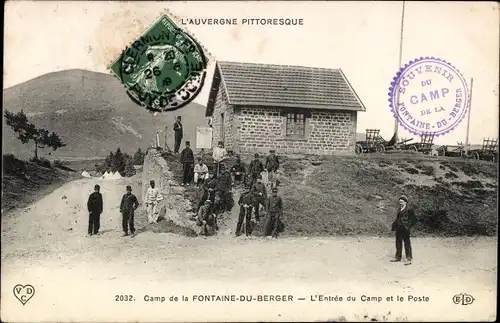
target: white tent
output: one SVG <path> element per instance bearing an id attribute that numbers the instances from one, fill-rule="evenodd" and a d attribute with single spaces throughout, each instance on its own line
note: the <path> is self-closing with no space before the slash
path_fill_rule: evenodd
<path id="1" fill-rule="evenodd" d="M 91 176 L 87 171 L 83 171 L 81 175 L 84 177 L 89 178 L 91 178 Z"/>
<path id="2" fill-rule="evenodd" d="M 108 179 L 111 175 L 111 173 L 107 171 L 99 178 L 102 179 Z"/>
<path id="3" fill-rule="evenodd" d="M 110 176 L 110 179 L 121 179 L 123 178 L 120 174 L 119 172 L 116 172 Z"/>

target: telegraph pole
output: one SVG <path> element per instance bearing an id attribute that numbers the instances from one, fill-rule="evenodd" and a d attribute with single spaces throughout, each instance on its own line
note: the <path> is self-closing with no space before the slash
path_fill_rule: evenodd
<path id="1" fill-rule="evenodd" d="M 401 67 L 402 63 L 403 40 L 404 23 L 405 7 L 405 1 L 403 1 L 402 4 L 401 22 L 400 35 L 399 59 L 398 72 Z M 395 126 L 394 130 L 396 139 L 396 143 L 398 140 L 398 121 L 396 117 L 395 119 Z M 397 113 L 397 104 L 399 101 L 399 90 L 396 95 L 397 95 L 396 106 L 392 108 L 396 109 L 396 115 Z"/>
<path id="2" fill-rule="evenodd" d="M 468 113 L 467 122 L 466 135 L 465 150 L 467 156 L 470 149 L 469 136 L 470 121 L 471 107 L 472 94 L 473 86 L 473 78 L 471 78 L 471 85 L 469 98 L 468 105 Z"/>

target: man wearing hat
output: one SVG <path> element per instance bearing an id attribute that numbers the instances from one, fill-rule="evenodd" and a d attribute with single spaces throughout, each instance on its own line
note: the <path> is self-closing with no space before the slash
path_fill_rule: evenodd
<path id="1" fill-rule="evenodd" d="M 183 166 L 183 184 L 181 185 L 189 185 L 193 179 L 194 158 L 194 154 L 191 148 L 190 147 L 190 142 L 186 140 L 185 144 L 185 148 L 182 150 L 180 159 L 181 163 Z"/>
<path id="2" fill-rule="evenodd" d="M 146 194 L 145 201 L 146 210 L 148 218 L 148 223 L 150 224 L 156 222 L 158 219 L 159 212 L 158 207 L 159 202 L 164 199 L 163 198 L 158 188 L 155 188 L 155 184 L 154 180 L 150 180 L 150 186 L 147 190 Z"/>
<path id="3" fill-rule="evenodd" d="M 275 182 L 276 177 L 276 173 L 279 167 L 279 162 L 278 158 L 275 154 L 275 150 L 270 150 L 270 155 L 267 156 L 266 160 L 265 167 L 268 172 L 268 181 L 271 185 L 271 187 L 277 186 L 276 185 L 276 180 Z"/>
<path id="4" fill-rule="evenodd" d="M 410 229 L 416 224 L 417 220 L 416 216 L 412 208 L 408 204 L 408 199 L 404 194 L 398 198 L 399 206 L 396 219 L 392 225 L 392 231 L 395 231 L 396 243 L 396 253 L 395 258 L 390 262 L 397 262 L 401 261 L 402 255 L 402 246 L 404 242 L 406 261 L 405 265 L 410 265 L 412 260 L 412 252 L 410 238 Z"/>
<path id="5" fill-rule="evenodd" d="M 215 208 L 223 212 L 229 209 L 230 205 L 232 207 L 230 199 L 232 198 L 230 193 L 232 186 L 232 179 L 230 174 L 227 170 L 224 164 L 220 164 L 220 173 L 217 177 L 217 182 L 216 187 L 218 198 L 219 196 L 218 202 Z"/>
<path id="6" fill-rule="evenodd" d="M 214 217 L 212 213 L 212 201 L 210 200 L 206 200 L 204 205 L 199 209 L 198 214 L 197 221 L 197 225 L 202 227 L 200 233 L 203 235 L 207 235 L 208 231 L 207 230 L 207 224 L 209 225 L 213 225 L 214 223 Z"/>
<path id="7" fill-rule="evenodd" d="M 262 181 L 262 176 L 259 174 L 257 177 L 255 184 L 252 186 L 250 191 L 254 198 L 254 209 L 256 222 L 259 223 L 260 219 L 260 205 L 264 206 L 265 208 L 267 196 L 267 190 L 265 185 Z"/>
<path id="8" fill-rule="evenodd" d="M 252 187 L 256 181 L 257 177 L 261 176 L 261 174 L 264 170 L 264 166 L 260 160 L 259 161 L 259 156 L 256 152 L 254 158 L 249 165 L 250 185 L 248 186 Z"/>
<path id="9" fill-rule="evenodd" d="M 132 194 L 132 189 L 130 185 L 126 185 L 126 193 L 123 195 L 120 206 L 120 211 L 122 214 L 122 226 L 124 233 L 123 237 L 129 235 L 129 229 L 132 236 L 135 236 L 134 217 L 134 212 L 137 208 L 139 206 L 139 202 L 134 194 Z"/>
<path id="10" fill-rule="evenodd" d="M 240 205 L 240 209 L 239 216 L 236 228 L 236 236 L 241 236 L 241 229 L 244 219 L 245 221 L 245 233 L 248 237 L 251 233 L 251 228 L 250 224 L 252 212 L 254 201 L 253 195 L 251 194 L 249 189 L 245 189 L 242 193 L 239 199 L 238 204 Z"/>
<path id="11" fill-rule="evenodd" d="M 270 236 L 270 235 L 274 238 L 278 237 L 279 228 L 283 213 L 283 205 L 282 198 L 278 195 L 278 191 L 277 187 L 272 187 L 272 193 L 267 202 L 266 208 L 268 213 L 267 220 L 265 227 L 265 236 Z"/>
<path id="12" fill-rule="evenodd" d="M 211 193 L 215 190 L 217 182 L 216 178 L 214 178 L 214 174 L 210 172 L 208 174 L 208 179 L 203 183 L 202 190 L 202 194 L 197 207 L 197 213 L 199 210 L 204 204 L 207 199 L 211 199 L 213 204 L 215 196 Z"/>

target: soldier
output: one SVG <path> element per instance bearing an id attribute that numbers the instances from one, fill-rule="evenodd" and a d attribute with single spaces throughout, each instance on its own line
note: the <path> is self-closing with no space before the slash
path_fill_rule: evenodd
<path id="1" fill-rule="evenodd" d="M 219 202 L 213 207 L 218 211 L 224 212 L 224 211 L 228 210 L 231 205 L 230 197 L 232 198 L 230 193 L 232 188 L 232 179 L 230 173 L 227 171 L 225 166 L 222 163 L 220 166 L 220 173 L 217 178 L 217 184 L 216 189 L 218 194 L 220 198 Z"/>
<path id="2" fill-rule="evenodd" d="M 250 184 L 249 186 L 252 187 L 256 181 L 257 177 L 261 176 L 261 174 L 264 170 L 264 166 L 260 160 L 259 159 L 259 155 L 256 153 L 254 156 L 254 161 L 253 159 L 249 166 Z"/>
<path id="3" fill-rule="evenodd" d="M 182 185 L 189 185 L 193 178 L 194 157 L 194 153 L 190 147 L 190 143 L 191 142 L 187 141 L 185 143 L 185 147 L 181 153 L 180 161 L 183 166 L 183 181 Z"/>
<path id="4" fill-rule="evenodd" d="M 100 224 L 100 216 L 103 210 L 103 202 L 102 195 L 100 192 L 100 186 L 95 184 L 94 188 L 94 192 L 90 194 L 88 199 L 87 206 L 89 213 L 88 236 L 95 235 L 99 234 Z"/>
<path id="5" fill-rule="evenodd" d="M 263 183 L 262 181 L 262 177 L 259 175 L 256 182 L 251 188 L 251 192 L 254 198 L 254 210 L 256 221 L 258 224 L 260 221 L 260 205 L 264 206 L 265 207 L 266 206 L 267 192 L 266 187 Z"/>
<path id="6" fill-rule="evenodd" d="M 197 212 L 199 211 L 200 207 L 204 205 L 204 204 L 207 199 L 211 199 L 213 204 L 214 200 L 214 197 L 212 193 L 215 190 L 217 182 L 216 178 L 214 178 L 213 173 L 208 173 L 209 176 L 206 182 L 202 185 L 203 192 L 197 207 Z"/>
<path id="7" fill-rule="evenodd" d="M 129 228 L 133 238 L 135 236 L 134 217 L 134 212 L 137 208 L 139 206 L 139 202 L 134 194 L 132 194 L 132 189 L 130 185 L 126 185 L 126 194 L 123 195 L 120 206 L 120 211 L 122 214 L 122 227 L 124 232 L 124 236 L 128 236 Z"/>
<path id="8" fill-rule="evenodd" d="M 241 195 L 239 199 L 238 204 L 240 205 L 240 209 L 239 216 L 236 229 L 236 236 L 241 236 L 241 229 L 244 219 L 245 221 L 245 233 L 248 237 L 251 233 L 251 228 L 250 224 L 253 206 L 254 204 L 254 197 L 247 188 Z"/>
<path id="9" fill-rule="evenodd" d="M 219 176 L 221 169 L 221 167 L 220 167 L 227 158 L 227 151 L 224 147 L 224 145 L 223 141 L 218 141 L 218 146 L 213 149 L 213 154 L 212 156 L 215 163 L 216 169 L 216 176 Z"/>
<path id="10" fill-rule="evenodd" d="M 412 251 L 410 239 L 410 229 L 416 224 L 417 220 L 416 216 L 413 209 L 408 205 L 408 199 L 405 195 L 401 195 L 398 200 L 400 206 L 398 210 L 396 219 L 392 225 L 392 230 L 395 231 L 396 243 L 396 252 L 395 259 L 391 260 L 391 262 L 397 262 L 401 261 L 402 255 L 402 245 L 404 241 L 405 252 L 407 263 L 406 261 L 405 265 L 410 265 L 412 260 Z"/>
<path id="11" fill-rule="evenodd" d="M 231 169 L 231 174 L 233 178 L 234 183 L 245 183 L 246 177 L 245 167 L 243 163 L 241 161 L 240 156 L 236 156 L 236 161 L 235 163 Z"/>
<path id="12" fill-rule="evenodd" d="M 183 127 L 181 121 L 181 116 L 178 116 L 175 123 L 174 124 L 173 128 L 175 140 L 174 148 L 174 152 L 176 155 L 179 151 L 179 150 L 183 136 Z"/>
<path id="13" fill-rule="evenodd" d="M 276 173 L 279 167 L 279 160 L 277 156 L 275 154 L 275 150 L 270 150 L 270 154 L 266 159 L 265 167 L 268 172 L 268 181 L 271 185 L 271 188 L 277 186 L 276 183 Z"/>
<path id="14" fill-rule="evenodd" d="M 212 212 L 212 201 L 210 200 L 206 200 L 204 205 L 199 209 L 197 218 L 197 222 L 198 226 L 201 226 L 200 234 L 205 236 L 208 234 L 207 225 L 212 226 L 214 226 L 216 230 L 218 229 L 216 224 L 215 221 L 216 221 L 213 213 Z"/>
<path id="15" fill-rule="evenodd" d="M 283 205 L 282 198 L 277 194 L 278 190 L 276 187 L 272 187 L 272 193 L 267 202 L 266 210 L 268 214 L 267 218 L 267 222 L 265 226 L 265 237 L 270 235 L 274 238 L 277 238 L 280 227 L 280 224 L 282 220 L 283 210 Z"/>
<path id="16" fill-rule="evenodd" d="M 145 203 L 148 219 L 148 223 L 150 224 L 158 221 L 158 205 L 161 200 L 163 200 L 163 198 L 158 188 L 155 188 L 155 184 L 154 180 L 150 180 L 150 186 L 147 190 L 146 194 Z"/>

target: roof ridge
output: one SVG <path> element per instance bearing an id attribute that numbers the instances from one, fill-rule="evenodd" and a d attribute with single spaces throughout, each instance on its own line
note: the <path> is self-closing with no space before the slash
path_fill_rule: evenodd
<path id="1" fill-rule="evenodd" d="M 224 61 L 220 60 L 215 63 L 221 63 L 238 64 L 244 66 L 252 65 L 256 66 L 260 66 L 281 67 L 291 67 L 295 68 L 299 67 L 300 68 L 312 69 L 327 70 L 331 70 L 338 71 L 341 69 L 339 68 L 321 67 L 309 66 L 299 65 L 279 64 L 255 63 L 253 62 L 229 61 Z"/>

